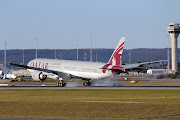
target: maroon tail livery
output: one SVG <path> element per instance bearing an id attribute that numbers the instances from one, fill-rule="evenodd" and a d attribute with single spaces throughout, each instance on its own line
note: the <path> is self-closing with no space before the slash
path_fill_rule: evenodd
<path id="1" fill-rule="evenodd" d="M 103 73 L 105 73 L 107 69 L 109 70 L 113 70 L 111 71 L 115 74 L 118 74 L 122 71 L 124 71 L 124 68 L 120 67 L 121 59 L 123 51 L 124 44 L 125 40 L 125 37 L 122 37 L 119 42 L 110 59 L 107 64 L 102 67 L 103 71 L 102 69 Z"/>

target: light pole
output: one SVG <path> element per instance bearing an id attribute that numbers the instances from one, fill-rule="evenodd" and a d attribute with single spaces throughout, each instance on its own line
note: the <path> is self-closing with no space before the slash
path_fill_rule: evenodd
<path id="1" fill-rule="evenodd" d="M 91 35 L 91 42 L 90 55 L 90 60 L 92 63 L 92 33 Z"/>
<path id="2" fill-rule="evenodd" d="M 129 53 L 129 64 L 131 64 L 131 53 Z"/>
<path id="3" fill-rule="evenodd" d="M 56 48 L 55 51 L 55 59 L 57 59 L 56 54 Z"/>
<path id="4" fill-rule="evenodd" d="M 64 57 L 62 56 L 63 54 L 61 51 L 61 59 Z"/>
<path id="5" fill-rule="evenodd" d="M 77 41 L 77 62 L 78 60 L 78 39 Z"/>
<path id="6" fill-rule="evenodd" d="M 24 48 L 23 50 L 23 66 L 24 64 Z"/>
<path id="7" fill-rule="evenodd" d="M 5 44 L 4 57 L 4 70 L 6 75 L 6 40 L 5 43 L 3 44 Z M 4 78 L 5 80 L 5 77 Z"/>
<path id="8" fill-rule="evenodd" d="M 97 57 L 97 51 L 96 54 L 96 62 L 98 62 Z"/>
<path id="9" fill-rule="evenodd" d="M 37 56 L 38 52 L 37 54 L 38 44 L 38 38 L 34 38 L 36 39 L 36 57 L 35 58 L 37 59 L 38 54 Z"/>
<path id="10" fill-rule="evenodd" d="M 86 57 L 87 53 L 85 51 L 84 55 L 84 59 L 86 62 Z"/>

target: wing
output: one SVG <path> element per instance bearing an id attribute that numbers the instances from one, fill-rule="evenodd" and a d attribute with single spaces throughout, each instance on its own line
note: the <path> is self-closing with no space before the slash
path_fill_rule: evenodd
<path id="1" fill-rule="evenodd" d="M 32 67 L 25 65 L 16 64 L 12 63 L 9 63 L 9 65 L 11 65 L 24 68 L 29 69 L 40 71 L 41 71 L 54 74 L 58 75 L 58 71 L 51 70 L 39 68 Z"/>
<path id="2" fill-rule="evenodd" d="M 9 65 L 11 65 L 24 68 L 29 69 L 40 71 L 48 73 L 52 73 L 53 74 L 58 75 L 59 78 L 69 79 L 73 77 L 71 76 L 73 75 L 65 73 L 58 71 L 45 69 L 32 67 L 25 65 L 16 64 L 12 63 L 9 63 Z"/>
<path id="3" fill-rule="evenodd" d="M 121 67 L 123 67 L 126 71 L 139 69 L 148 68 L 146 67 L 141 67 L 142 65 L 146 65 L 156 63 L 158 63 L 163 62 L 168 60 L 160 60 L 158 61 L 147 62 L 141 63 L 128 64 L 126 65 L 121 65 Z"/>

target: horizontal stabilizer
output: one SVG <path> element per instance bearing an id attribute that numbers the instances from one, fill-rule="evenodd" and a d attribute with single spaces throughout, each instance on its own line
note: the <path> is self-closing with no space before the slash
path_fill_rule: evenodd
<path id="1" fill-rule="evenodd" d="M 125 72 L 125 69 L 123 67 L 110 65 L 108 64 L 107 64 L 102 68 L 100 68 L 104 70 L 102 70 L 104 74 L 106 71 L 107 70 L 111 70 L 113 72 L 117 72 L 117 74 L 122 73 L 120 72 Z"/>

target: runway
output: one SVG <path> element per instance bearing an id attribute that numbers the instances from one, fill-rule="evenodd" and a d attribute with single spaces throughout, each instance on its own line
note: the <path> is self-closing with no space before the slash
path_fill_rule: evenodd
<path id="1" fill-rule="evenodd" d="M 83 120 L 81 119 L 66 119 L 52 118 L 28 118 L 14 117 L 0 117 L 0 120 Z"/>
<path id="2" fill-rule="evenodd" d="M 66 87 L 50 86 L 43 86 L 45 87 L 39 86 L 0 86 L 0 88 L 1 90 L 6 89 L 110 89 L 129 90 L 127 89 L 131 90 L 135 89 L 138 90 L 136 89 L 143 90 L 180 90 L 180 86 L 128 86 L 112 87 L 106 87 L 102 86 L 104 87 L 100 86 L 92 87 L 91 86 L 89 87 L 85 86 L 87 87 L 82 86 L 76 87 Z"/>

